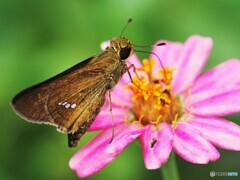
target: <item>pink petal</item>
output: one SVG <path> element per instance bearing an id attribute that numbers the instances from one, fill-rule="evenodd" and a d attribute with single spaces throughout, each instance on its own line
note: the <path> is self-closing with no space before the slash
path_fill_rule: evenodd
<path id="1" fill-rule="evenodd" d="M 213 144 L 224 149 L 239 151 L 240 149 L 240 126 L 224 119 L 220 118 L 209 117 L 205 118 L 199 117 L 194 117 L 187 121 L 196 128 Z"/>
<path id="2" fill-rule="evenodd" d="M 205 38 L 200 36 L 194 35 L 196 36 L 191 36 L 185 43 L 182 52 L 179 56 L 178 64 L 176 67 L 176 72 L 172 84 L 173 88 L 177 93 L 185 91 L 193 82 L 200 73 L 202 70 L 206 62 L 212 47 L 212 42 L 211 38 Z"/>
<path id="3" fill-rule="evenodd" d="M 121 79 L 113 89 L 112 93 L 111 91 L 111 96 L 112 102 L 113 104 L 120 107 L 131 108 L 132 106 L 132 100 L 131 102 L 132 92 L 128 89 L 125 87 L 131 83 L 130 81 L 128 82 L 124 81 L 126 80 L 126 75 L 128 79 L 128 75 L 127 73 L 123 75 L 123 79 L 122 77 Z"/>
<path id="4" fill-rule="evenodd" d="M 229 85 L 240 84 L 240 61 L 236 59 L 231 59 L 215 67 L 197 78 L 194 83 L 191 89 L 193 91 L 191 92 L 201 91 L 218 87 L 227 86 Z"/>
<path id="5" fill-rule="evenodd" d="M 218 87 L 214 88 L 206 89 L 202 91 L 192 92 L 190 96 L 190 94 L 185 94 L 185 99 L 189 101 L 189 104 L 193 105 L 193 106 L 201 101 L 205 100 L 209 100 L 213 97 L 217 95 L 220 95 L 229 92 L 236 90 L 234 89 L 238 90 L 240 87 L 240 85 L 230 85 L 226 86 Z"/>
<path id="6" fill-rule="evenodd" d="M 119 154 L 126 146 L 127 145 L 138 137 L 142 134 L 143 128 L 141 125 L 137 124 L 132 124 L 128 125 L 123 125 L 122 130 L 123 131 L 121 131 L 115 135 L 113 141 L 109 144 L 108 145 L 105 150 L 109 153 L 117 153 Z"/>
<path id="7" fill-rule="evenodd" d="M 164 123 L 159 126 L 159 130 L 156 130 L 156 126 L 150 125 L 146 127 L 143 133 L 140 138 L 141 138 L 141 142 L 142 146 L 144 159 L 145 165 L 147 169 L 156 169 L 158 168 L 167 161 L 171 152 L 173 144 L 173 130 L 170 125 Z"/>
<path id="8" fill-rule="evenodd" d="M 217 160 L 220 156 L 218 151 L 216 150 L 212 144 L 208 142 L 205 138 L 197 129 L 190 125 L 186 123 L 178 123 L 175 131 L 173 148 L 176 153 L 184 159 L 192 163 L 201 164 L 205 164 L 209 162 L 209 161 L 213 161 Z"/>
<path id="9" fill-rule="evenodd" d="M 112 135 L 112 128 L 102 132 L 94 138 L 91 142 L 86 145 L 72 157 L 69 163 L 70 168 L 74 170 L 81 178 L 89 176 L 97 172 L 103 168 L 113 160 L 126 146 L 140 135 L 143 129 L 140 125 L 136 124 L 129 125 L 122 125 L 116 128 L 115 127 L 115 132 L 113 142 L 109 143 L 111 139 Z"/>
<path id="10" fill-rule="evenodd" d="M 182 45 L 178 43 L 174 43 L 174 44 L 166 42 L 168 44 L 164 47 L 155 47 L 153 51 L 159 55 L 164 66 L 169 64 L 169 68 L 175 68 L 175 72 L 173 75 L 173 79 L 172 84 L 173 88 L 176 93 L 180 93 L 186 90 L 193 82 L 202 70 L 206 62 L 210 52 L 212 45 L 212 39 L 195 35 L 193 36 L 192 36 L 185 42 L 183 46 Z M 169 51 L 165 50 L 166 54 L 165 55 L 163 54 L 165 53 L 160 51 L 164 48 L 169 48 Z M 150 57 L 154 57 L 153 55 Z"/>
<path id="11" fill-rule="evenodd" d="M 108 106 L 104 106 L 101 111 L 97 116 L 93 123 L 88 130 L 88 131 L 92 131 L 101 130 L 107 129 L 112 127 L 112 122 L 110 109 L 110 105 Z M 112 107 L 112 112 L 114 124 L 114 126 L 117 126 L 123 123 L 125 123 L 123 122 L 131 117 L 130 111 L 127 109 L 121 107 L 115 106 Z"/>
<path id="12" fill-rule="evenodd" d="M 236 86 L 232 86 L 234 87 L 229 86 L 213 89 L 206 90 L 202 92 L 194 93 L 191 98 L 191 103 L 192 113 L 196 115 L 207 116 L 221 116 L 231 114 L 238 112 L 240 112 L 240 85 Z"/>

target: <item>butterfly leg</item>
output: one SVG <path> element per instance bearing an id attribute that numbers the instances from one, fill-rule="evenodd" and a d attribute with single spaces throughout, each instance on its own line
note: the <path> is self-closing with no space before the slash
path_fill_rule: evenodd
<path id="1" fill-rule="evenodd" d="M 112 76 L 114 75 L 112 75 L 109 77 L 107 78 L 111 80 L 110 81 L 108 88 L 107 86 L 109 99 L 110 105 L 110 109 L 109 110 L 111 115 L 112 127 L 112 136 L 110 141 L 109 144 L 111 143 L 114 137 L 114 122 L 112 110 L 112 104 L 111 93 L 113 86 L 114 88 L 115 83 Z"/>
<path id="2" fill-rule="evenodd" d="M 140 79 L 136 71 L 136 68 L 134 64 L 131 64 L 128 68 L 127 66 L 127 70 L 131 80 L 133 83 L 132 79 L 129 69 L 133 68 L 133 71 L 139 80 L 140 80 Z"/>
<path id="3" fill-rule="evenodd" d="M 126 65 L 126 69 L 130 79 L 133 84 L 134 84 L 134 82 L 132 78 L 131 74 L 129 70 L 130 68 L 135 67 L 132 63 L 128 68 Z"/>
<path id="4" fill-rule="evenodd" d="M 136 66 L 135 68 L 134 64 L 131 64 L 128 68 L 126 65 L 126 70 L 128 73 L 129 77 L 131 81 L 131 83 L 132 83 L 136 86 L 137 86 L 134 82 L 132 78 L 131 74 L 129 70 L 131 68 L 133 68 L 133 70 L 138 79 L 140 80 L 140 79 L 137 73 L 136 72 Z"/>
<path id="5" fill-rule="evenodd" d="M 126 69 L 130 78 L 131 81 L 137 88 L 141 88 L 137 85 L 136 86 L 136 82 L 135 84 L 132 78 L 131 74 L 129 70 L 131 68 L 133 68 L 133 70 L 138 79 L 141 81 L 141 80 L 138 75 L 136 71 L 136 66 L 135 68 L 134 64 L 131 64 L 128 68 L 126 65 Z M 143 89 L 142 88 L 142 90 L 143 90 Z M 144 91 L 145 91 L 145 90 L 144 89 Z"/>
<path id="6" fill-rule="evenodd" d="M 108 91 L 108 92 L 110 104 L 110 109 L 109 110 L 111 115 L 112 127 L 112 136 L 110 141 L 109 144 L 111 143 L 114 137 L 114 122 L 112 110 L 112 103 L 111 94 L 111 90 Z"/>

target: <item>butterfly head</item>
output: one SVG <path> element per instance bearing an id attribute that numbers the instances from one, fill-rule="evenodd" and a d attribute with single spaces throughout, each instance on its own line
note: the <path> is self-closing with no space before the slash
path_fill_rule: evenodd
<path id="1" fill-rule="evenodd" d="M 117 37 L 119 38 L 115 38 L 110 41 L 110 48 L 112 48 L 118 55 L 121 60 L 126 60 L 133 52 L 133 48 L 131 43 L 129 39 L 122 37 Z"/>

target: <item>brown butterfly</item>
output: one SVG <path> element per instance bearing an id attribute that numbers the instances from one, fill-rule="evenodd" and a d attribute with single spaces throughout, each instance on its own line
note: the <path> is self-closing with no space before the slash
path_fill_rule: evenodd
<path id="1" fill-rule="evenodd" d="M 12 101 L 12 106 L 18 115 L 28 121 L 35 123 L 40 123 L 49 124 L 57 127 L 57 130 L 64 133 L 68 133 L 68 141 L 69 147 L 76 147 L 80 139 L 94 121 L 105 101 L 105 95 L 107 91 L 111 91 L 124 73 L 128 71 L 128 68 L 126 64 L 126 60 L 133 52 L 133 47 L 130 41 L 121 36 L 110 41 L 110 46 L 99 54 L 88 59 L 53 77 L 45 81 L 26 89 L 15 96 Z M 130 18 L 127 24 L 131 22 Z"/>

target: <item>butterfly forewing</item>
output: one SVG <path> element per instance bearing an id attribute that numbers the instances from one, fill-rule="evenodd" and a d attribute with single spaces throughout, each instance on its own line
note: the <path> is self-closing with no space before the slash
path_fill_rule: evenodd
<path id="1" fill-rule="evenodd" d="M 44 123 L 53 123 L 50 118 L 46 113 L 46 100 L 48 99 L 50 91 L 51 92 L 53 92 L 53 90 L 57 85 L 61 86 L 62 85 L 62 89 L 65 89 L 64 85 L 67 85 L 65 84 L 58 84 L 67 80 L 70 81 L 70 78 L 74 78 L 73 75 L 82 68 L 94 58 L 90 58 L 86 60 L 61 73 L 43 82 L 29 88 L 21 92 L 14 97 L 12 101 L 12 105 L 16 112 L 27 120 L 35 122 Z"/>

